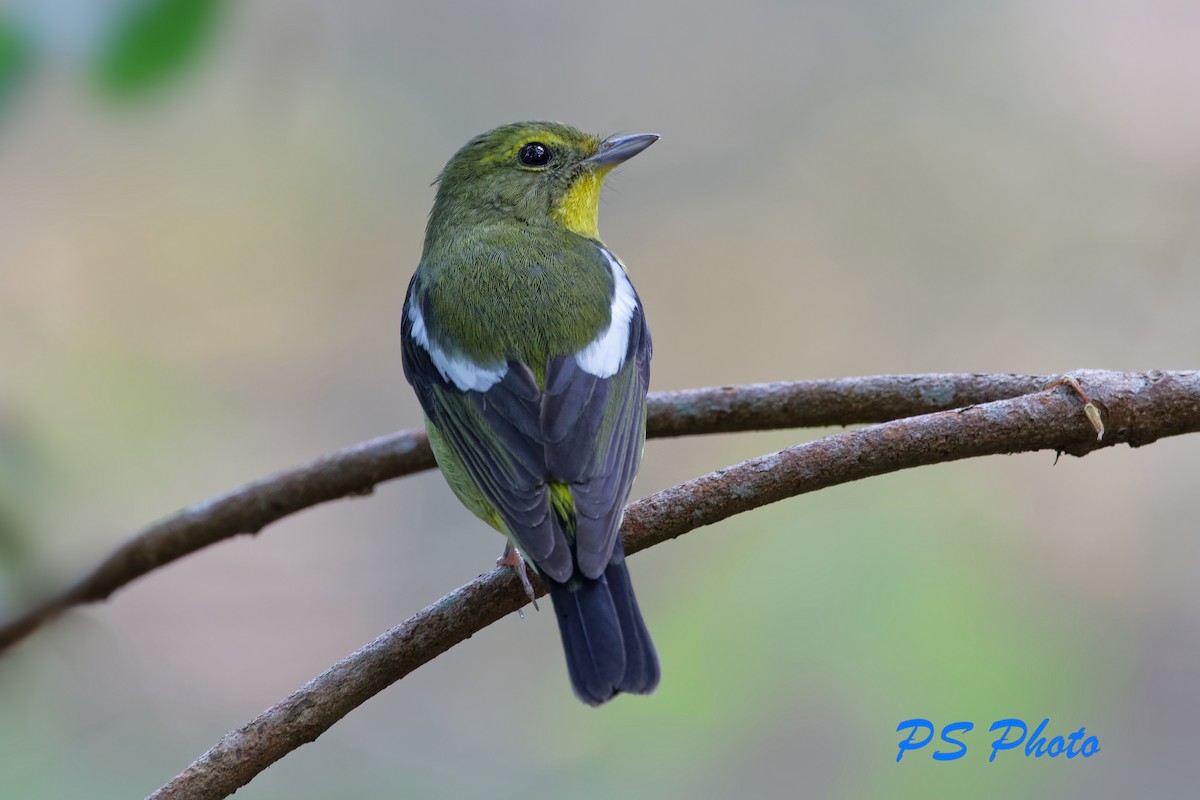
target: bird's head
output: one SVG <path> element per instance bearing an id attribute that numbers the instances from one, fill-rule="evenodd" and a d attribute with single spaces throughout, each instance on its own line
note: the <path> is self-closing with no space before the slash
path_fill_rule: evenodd
<path id="1" fill-rule="evenodd" d="M 563 124 L 550 122 L 521 122 L 499 127 L 472 139 L 449 160 L 438 179 L 439 186 L 431 218 L 431 227 L 442 224 L 456 225 L 494 221 L 517 221 L 531 225 L 558 225 L 584 237 L 598 240 L 598 200 L 603 179 L 614 167 L 645 149 L 660 137 L 655 134 L 639 134 L 602 139 Z"/>

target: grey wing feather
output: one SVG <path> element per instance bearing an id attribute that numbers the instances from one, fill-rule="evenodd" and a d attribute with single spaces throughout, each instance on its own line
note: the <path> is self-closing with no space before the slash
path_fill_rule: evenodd
<path id="1" fill-rule="evenodd" d="M 599 578 L 611 558 L 625 502 L 630 491 L 642 451 L 651 342 L 639 304 L 631 320 L 626 362 L 614 376 L 601 379 L 582 370 L 573 356 L 555 357 L 548 366 L 544 390 L 539 391 L 529 367 L 510 361 L 504 378 L 484 392 L 464 391 L 447 382 L 433 364 L 427 351 L 413 339 L 411 321 L 405 317 L 402 334 L 404 370 L 426 413 L 462 463 L 476 487 L 498 513 L 513 538 L 539 570 L 560 583 L 569 580 L 576 565 L 586 577 Z M 547 483 L 551 481 L 569 484 L 576 509 L 576 532 L 573 549 L 551 511 Z"/>
<path id="2" fill-rule="evenodd" d="M 613 377 L 601 379 L 581 370 L 573 357 L 554 358 L 548 371 L 542 411 L 543 429 L 547 439 L 547 466 L 556 479 L 570 484 L 576 510 L 575 558 L 583 575 L 597 579 L 609 564 L 626 500 L 633 484 L 644 444 L 645 404 L 652 348 L 649 333 L 639 304 L 631 321 L 630 337 L 624 366 Z"/>
<path id="3" fill-rule="evenodd" d="M 433 364 L 428 351 L 412 337 L 412 323 L 406 312 L 402 327 L 402 358 L 405 375 L 415 391 L 425 413 L 462 464 L 472 482 L 504 522 L 509 534 L 541 571 L 565 582 L 574 570 L 568 541 L 554 520 L 550 507 L 544 449 L 539 428 L 541 394 L 528 367 L 511 361 L 503 379 L 484 392 L 463 391 L 447 381 Z"/>

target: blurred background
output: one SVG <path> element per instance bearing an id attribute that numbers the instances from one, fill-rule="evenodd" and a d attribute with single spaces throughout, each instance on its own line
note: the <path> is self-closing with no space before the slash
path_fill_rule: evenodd
<path id="1" fill-rule="evenodd" d="M 546 117 L 601 133 L 657 131 L 664 139 L 608 180 L 600 227 L 635 279 L 655 333 L 654 389 L 899 372 L 1195 369 L 1200 331 L 1200 5 L 1180 1 L 866 2 L 604 3 L 216 0 L 13 0 L 0 4 L 0 616 L 8 617 L 71 580 L 143 525 L 178 508 L 335 449 L 421 422 L 399 362 L 399 311 L 441 165 L 470 136 L 506 121 Z M 238 798 L 499 797 L 947 796 L 1114 797 L 1191 795 L 1200 776 L 1194 752 L 1200 658 L 1200 550 L 1196 485 L 1200 438 L 1185 437 L 1073 459 L 1046 452 L 919 469 L 797 498 L 696 532 L 633 558 L 634 582 L 665 667 L 660 692 L 590 710 L 571 696 L 553 618 L 545 611 L 502 620 L 397 684 L 242 789 Z M 139 798 L 169 779 L 219 738 L 368 640 L 492 565 L 503 542 L 459 506 L 436 473 L 385 484 L 371 497 L 329 504 L 194 555 L 56 622 L 0 658 L 0 783 L 9 798 Z M 636 495 L 827 432 L 801 431 L 650 442 Z M 988 765 L 987 726 L 1006 716 L 1100 737 L 1092 759 L 1027 759 L 1016 750 Z M 918 752 L 895 764 L 899 721 L 974 722 L 965 759 L 941 764 Z"/>

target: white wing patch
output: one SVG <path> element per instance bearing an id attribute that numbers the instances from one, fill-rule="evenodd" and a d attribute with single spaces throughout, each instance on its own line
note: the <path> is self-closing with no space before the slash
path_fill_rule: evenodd
<path id="1" fill-rule="evenodd" d="M 614 293 L 610 313 L 610 325 L 576 355 L 576 360 L 581 369 L 599 378 L 607 378 L 617 373 L 624 364 L 629 342 L 631 320 L 638 301 L 634 290 L 619 260 L 602 246 L 600 250 L 608 261 L 614 280 Z"/>
<path id="2" fill-rule="evenodd" d="M 479 365 L 460 354 L 449 355 L 435 343 L 430 342 L 422 314 L 414 298 L 408 303 L 408 315 L 411 321 L 411 335 L 414 341 L 429 353 L 432 362 L 444 380 L 452 384 L 462 391 L 486 391 L 503 379 L 507 372 L 507 364 L 496 368 L 490 368 Z"/>

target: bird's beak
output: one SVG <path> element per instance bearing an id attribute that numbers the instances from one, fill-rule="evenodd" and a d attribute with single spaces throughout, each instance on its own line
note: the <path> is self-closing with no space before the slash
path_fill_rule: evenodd
<path id="1" fill-rule="evenodd" d="M 585 159 L 583 163 L 603 169 L 610 169 L 636 155 L 644 150 L 660 138 L 659 134 L 646 133 L 615 137 L 611 137 L 603 141 L 595 154 Z"/>

